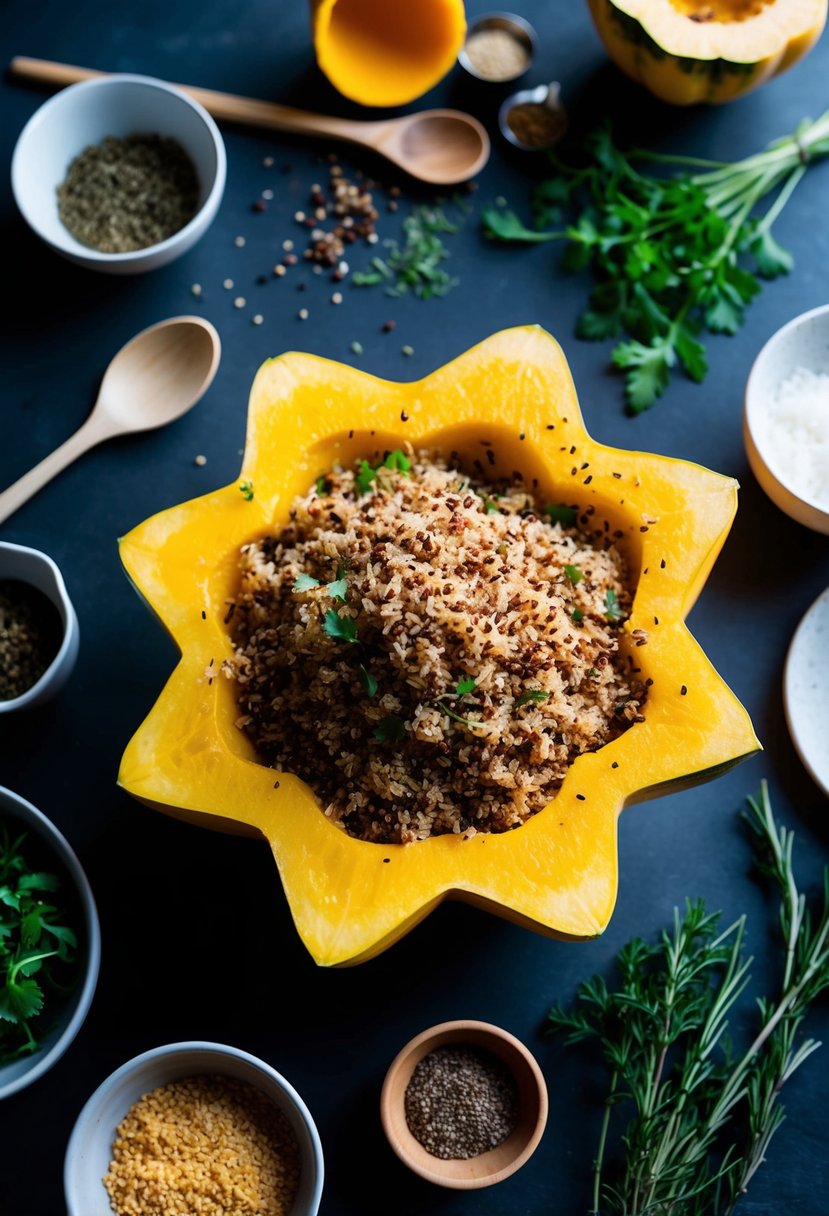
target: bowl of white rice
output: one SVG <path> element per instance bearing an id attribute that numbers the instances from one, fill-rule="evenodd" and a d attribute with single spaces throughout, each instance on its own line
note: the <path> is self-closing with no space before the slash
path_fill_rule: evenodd
<path id="1" fill-rule="evenodd" d="M 746 386 L 744 410 L 744 439 L 749 462 L 758 482 L 774 503 L 793 519 L 818 532 L 829 534 L 829 303 L 799 315 L 776 332 L 763 347 L 754 362 Z"/>

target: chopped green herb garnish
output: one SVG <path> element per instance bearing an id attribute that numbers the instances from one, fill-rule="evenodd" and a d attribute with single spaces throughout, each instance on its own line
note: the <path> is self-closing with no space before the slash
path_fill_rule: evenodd
<path id="1" fill-rule="evenodd" d="M 327 479 L 323 474 L 317 478 L 315 485 L 317 495 L 321 497 L 326 494 Z"/>
<path id="2" fill-rule="evenodd" d="M 572 610 L 571 615 L 572 620 L 577 623 L 581 623 L 584 617 L 584 613 L 582 609 L 577 607 Z"/>
<path id="3" fill-rule="evenodd" d="M 360 494 L 364 494 L 369 492 L 373 483 L 376 478 L 376 470 L 365 460 L 360 460 L 359 465 L 358 472 L 356 476 L 356 482 L 357 488 Z"/>
<path id="4" fill-rule="evenodd" d="M 611 622 L 622 620 L 622 611 L 619 602 L 617 593 L 613 588 L 609 588 L 606 593 L 605 600 L 605 615 L 607 620 Z"/>
<path id="5" fill-rule="evenodd" d="M 371 699 L 376 694 L 378 687 L 378 683 L 374 676 L 361 664 L 358 671 L 360 682 L 367 696 Z"/>
<path id="6" fill-rule="evenodd" d="M 472 691 L 476 686 L 476 682 L 475 678 L 468 677 L 470 678 L 463 678 L 457 683 L 455 691 L 458 696 L 462 696 Z"/>
<path id="7" fill-rule="evenodd" d="M 516 698 L 514 703 L 516 707 L 532 702 L 541 702 L 549 698 L 550 694 L 548 691 L 533 689 L 523 693 Z"/>
<path id="8" fill-rule="evenodd" d="M 411 462 L 404 452 L 396 448 L 388 454 L 383 462 L 383 467 L 404 473 L 408 473 L 411 468 Z"/>
<path id="9" fill-rule="evenodd" d="M 544 513 L 550 517 L 553 522 L 557 522 L 565 526 L 571 526 L 575 523 L 577 516 L 577 508 L 558 504 L 551 504 L 545 508 Z"/>
<path id="10" fill-rule="evenodd" d="M 500 508 L 495 500 L 497 496 L 486 497 L 484 505 L 486 514 L 499 513 Z"/>
<path id="11" fill-rule="evenodd" d="M 599 670 L 595 667 L 591 667 L 586 675 L 590 678 L 598 678 L 600 674 Z"/>
<path id="12" fill-rule="evenodd" d="M 249 502 L 253 500 L 254 496 L 254 492 L 253 483 L 246 479 L 240 482 L 238 487 L 244 499 Z"/>
<path id="13" fill-rule="evenodd" d="M 344 602 L 347 588 L 347 581 L 344 576 L 339 578 L 327 584 L 326 590 L 329 597 L 339 600 Z"/>
<path id="14" fill-rule="evenodd" d="M 457 283 L 441 265 L 450 255 L 440 235 L 457 233 L 459 226 L 448 219 L 441 209 L 430 206 L 419 206 L 403 221 L 403 244 L 391 243 L 385 260 L 378 257 L 372 258 L 369 271 L 356 271 L 350 278 L 354 286 L 374 286 L 386 281 L 386 295 L 398 297 L 411 291 L 421 299 L 446 295 Z"/>
<path id="15" fill-rule="evenodd" d="M 341 617 L 336 609 L 331 609 L 326 612 L 323 626 L 325 633 L 334 639 L 348 643 L 358 643 L 356 620 L 351 617 Z"/>
<path id="16" fill-rule="evenodd" d="M 571 564 L 565 564 L 564 569 L 564 573 L 571 583 L 575 586 L 583 580 L 584 575 L 580 568 Z"/>
<path id="17" fill-rule="evenodd" d="M 320 586 L 321 585 L 319 580 L 305 573 L 301 573 L 294 581 L 292 590 L 295 592 L 304 592 Z"/>
<path id="18" fill-rule="evenodd" d="M 405 723 L 398 715 L 392 714 L 382 718 L 372 732 L 374 738 L 383 742 L 397 742 L 403 739 L 405 734 Z"/>

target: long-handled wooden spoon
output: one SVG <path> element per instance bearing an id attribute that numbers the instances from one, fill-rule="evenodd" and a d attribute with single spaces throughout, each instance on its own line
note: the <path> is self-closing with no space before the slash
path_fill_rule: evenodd
<path id="1" fill-rule="evenodd" d="M 184 316 L 163 321 L 139 333 L 116 354 L 105 373 L 94 409 L 87 420 L 73 436 L 0 495 L 0 524 L 33 495 L 80 455 L 99 443 L 116 436 L 157 428 L 177 419 L 199 400 L 212 382 L 219 363 L 221 346 L 218 333 L 210 323 L 196 316 Z"/>
<path id="2" fill-rule="evenodd" d="M 482 169 L 489 157 L 490 143 L 487 132 L 477 119 L 461 111 L 436 109 L 380 121 L 353 121 L 311 113 L 272 103 L 185 85 L 177 85 L 216 118 L 254 126 L 345 141 L 366 147 L 380 154 L 413 177 L 430 184 L 449 185 L 468 180 Z M 104 72 L 30 58 L 15 57 L 9 69 L 15 77 L 61 86 L 108 75 Z"/>

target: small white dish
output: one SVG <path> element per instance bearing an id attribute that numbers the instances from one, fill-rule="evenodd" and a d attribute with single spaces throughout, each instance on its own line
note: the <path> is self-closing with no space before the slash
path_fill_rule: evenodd
<path id="1" fill-rule="evenodd" d="M 827 588 L 805 613 L 792 638 L 785 665 L 783 687 L 785 714 L 792 741 L 804 765 L 823 792 L 829 795 L 829 672 L 829 588 Z"/>
<path id="2" fill-rule="evenodd" d="M 0 542 L 0 579 L 17 580 L 32 585 L 49 599 L 57 611 L 63 630 L 61 645 L 51 663 L 34 685 L 17 697 L 0 701 L 0 715 L 38 706 L 53 697 L 67 681 L 77 658 L 79 643 L 79 628 L 76 614 L 68 594 L 61 572 L 53 560 L 41 551 L 7 542 Z"/>
<path id="3" fill-rule="evenodd" d="M 226 152 L 217 126 L 205 109 L 181 90 L 161 80 L 141 76 L 113 74 L 67 87 L 43 104 L 26 124 L 17 142 L 12 159 L 12 187 L 17 206 L 33 231 L 51 248 L 74 263 L 103 272 L 119 274 L 143 273 L 169 263 L 192 247 L 213 221 L 222 199 L 226 175 Z M 72 161 L 88 146 L 98 144 L 107 136 L 121 137 L 137 134 L 157 134 L 175 139 L 192 160 L 200 183 L 199 206 L 191 221 L 167 239 L 143 249 L 121 253 L 103 253 L 81 243 L 64 227 L 59 215 L 57 192 Z"/>
<path id="4" fill-rule="evenodd" d="M 285 1115 L 295 1136 L 300 1152 L 300 1176 L 298 1192 L 289 1216 L 317 1216 L 322 1191 L 324 1171 L 321 1142 L 311 1114 L 296 1090 L 274 1069 L 256 1057 L 233 1047 L 208 1042 L 192 1041 L 160 1046 L 132 1059 L 111 1074 L 91 1096 L 78 1117 L 67 1147 L 64 1168 L 64 1185 L 68 1216 L 113 1216 L 110 1201 L 102 1180 L 110 1164 L 115 1130 L 137 1098 L 169 1082 L 198 1075 L 224 1075 L 252 1085 L 266 1094 Z"/>
<path id="5" fill-rule="evenodd" d="M 92 890 L 76 855 L 64 837 L 44 814 L 23 798 L 4 787 L 0 787 L 0 823 L 10 823 L 41 841 L 74 886 L 84 922 L 78 926 L 80 970 L 77 983 L 49 1033 L 36 1053 L 0 1066 L 0 1100 L 30 1085 L 46 1073 L 61 1057 L 77 1035 L 88 1013 L 96 987 L 100 963 L 101 939 L 97 910 Z"/>
<path id="6" fill-rule="evenodd" d="M 773 445 L 765 434 L 763 411 L 782 383 L 800 367 L 818 374 L 829 374 L 829 303 L 797 316 L 776 332 L 764 345 L 754 362 L 746 385 L 743 423 L 744 441 L 750 465 L 757 480 L 770 499 L 791 518 L 820 533 L 829 534 L 829 512 L 825 505 L 807 496 L 780 472 Z"/>

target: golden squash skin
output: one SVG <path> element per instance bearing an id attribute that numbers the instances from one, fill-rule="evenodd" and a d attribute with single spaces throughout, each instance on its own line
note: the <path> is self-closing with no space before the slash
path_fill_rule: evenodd
<path id="1" fill-rule="evenodd" d="M 532 326 L 500 332 L 419 382 L 395 384 L 316 356 L 290 353 L 262 365 L 252 387 L 241 477 L 254 486 L 248 502 L 236 483 L 153 516 L 121 540 L 121 558 L 133 583 L 170 631 L 182 656 L 157 702 L 124 753 L 118 782 L 135 797 L 173 815 L 217 829 L 263 835 L 270 843 L 298 931 L 317 963 L 336 966 L 369 959 L 400 938 L 445 897 L 461 898 L 552 936 L 586 940 L 601 933 L 610 919 L 617 891 L 616 818 L 624 806 L 673 786 L 707 779 L 760 747 L 747 715 L 683 624 L 729 531 L 737 503 L 737 482 L 686 462 L 602 446 L 586 435 L 567 362 L 554 338 Z M 604 748 L 576 759 L 554 801 L 519 829 L 502 835 L 442 836 L 408 845 L 381 845 L 353 839 L 327 819 L 308 786 L 297 778 L 262 766 L 235 720 L 239 713 L 234 685 L 212 674 L 231 653 L 225 602 L 236 594 L 239 546 L 284 524 L 291 501 L 333 465 L 404 444 L 479 457 L 482 439 L 491 440 L 498 457 L 492 477 L 517 469 L 538 480 L 541 498 L 580 506 L 580 522 L 599 532 L 606 519 L 638 580 L 632 612 L 623 627 L 620 646 L 652 681 L 643 720 Z M 634 629 L 647 630 L 647 645 L 635 647 Z"/>
<path id="2" fill-rule="evenodd" d="M 604 0 L 587 0 L 595 26 L 611 58 L 622 71 L 662 100 L 675 105 L 727 102 L 755 89 L 804 57 L 819 38 L 827 18 L 827 0 Z"/>

